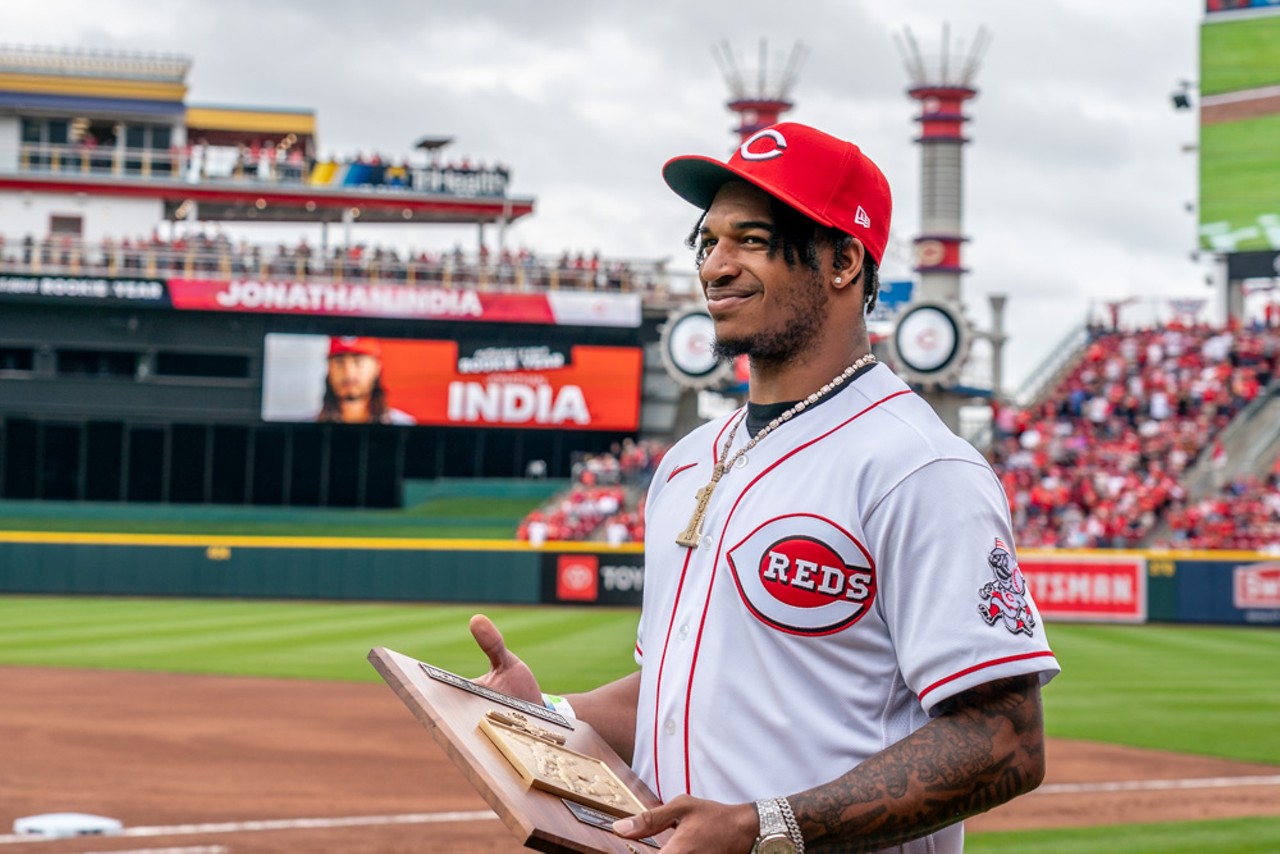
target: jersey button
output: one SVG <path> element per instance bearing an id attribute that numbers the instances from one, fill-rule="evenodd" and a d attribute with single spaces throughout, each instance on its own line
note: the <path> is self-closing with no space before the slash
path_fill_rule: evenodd
<path id="1" fill-rule="evenodd" d="M 740 469 L 746 467 L 748 463 L 748 458 L 746 454 L 741 455 L 743 456 L 738 457 L 734 464 L 735 467 Z"/>
<path id="2" fill-rule="evenodd" d="M 712 548 L 713 542 L 711 535 L 704 535 L 704 536 L 701 542 L 701 547 L 708 550 Z"/>
<path id="3" fill-rule="evenodd" d="M 670 735 L 674 735 L 676 729 L 676 725 L 674 721 L 668 718 L 664 725 L 664 730 L 666 734 Z"/>
<path id="4" fill-rule="evenodd" d="M 689 626 L 686 624 L 681 626 L 679 630 L 679 636 L 682 641 L 688 638 L 690 631 Z"/>

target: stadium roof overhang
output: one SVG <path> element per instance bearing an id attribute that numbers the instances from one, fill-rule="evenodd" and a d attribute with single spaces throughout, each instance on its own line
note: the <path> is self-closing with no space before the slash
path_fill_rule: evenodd
<path id="1" fill-rule="evenodd" d="M 0 175 L 0 192 L 82 193 L 91 195 L 160 200 L 164 203 L 166 219 L 182 219 L 194 204 L 199 221 L 272 222 L 314 223 L 350 221 L 364 223 L 432 223 L 469 224 L 509 222 L 534 212 L 533 197 L 464 196 L 416 193 L 411 191 L 361 191 L 349 189 L 331 190 L 318 187 L 255 187 L 156 181 L 126 181 L 86 176 L 70 180 L 62 175 Z M 186 205 L 182 218 L 177 213 Z"/>
<path id="2" fill-rule="evenodd" d="M 292 134 L 308 153 L 315 150 L 316 117 L 313 111 L 276 108 L 257 108 L 189 105 L 186 110 L 187 141 L 191 144 L 205 143 L 216 146 L 257 145 L 274 144 Z"/>
<path id="3" fill-rule="evenodd" d="M 116 79 L 94 75 L 30 72 L 0 69 L 0 113 L 32 113 L 122 118 L 129 117 L 171 118 L 182 115 L 187 87 L 181 80 Z"/>

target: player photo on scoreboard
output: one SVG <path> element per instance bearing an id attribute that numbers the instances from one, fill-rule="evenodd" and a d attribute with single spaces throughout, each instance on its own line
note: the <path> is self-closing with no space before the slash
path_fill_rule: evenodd
<path id="1" fill-rule="evenodd" d="M 270 333 L 265 337 L 262 418 L 267 421 L 401 424 L 589 430 L 632 430 L 638 427 L 643 356 L 639 348 L 537 343 L 486 343 Z"/>

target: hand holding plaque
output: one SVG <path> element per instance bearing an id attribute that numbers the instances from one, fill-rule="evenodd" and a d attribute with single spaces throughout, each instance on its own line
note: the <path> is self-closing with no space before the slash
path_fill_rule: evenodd
<path id="1" fill-rule="evenodd" d="M 637 842 L 616 836 L 608 827 L 613 817 L 631 815 L 660 805 L 656 797 L 586 721 L 568 719 L 544 707 L 384 648 L 371 650 L 370 661 L 524 846 L 545 851 L 636 853 Z M 669 832 L 638 844 L 657 847 Z"/>

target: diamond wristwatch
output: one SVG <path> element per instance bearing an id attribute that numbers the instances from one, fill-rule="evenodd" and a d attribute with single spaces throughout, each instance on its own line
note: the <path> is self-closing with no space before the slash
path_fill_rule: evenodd
<path id="1" fill-rule="evenodd" d="M 789 803 L 784 797 L 757 800 L 755 804 L 759 820 L 759 834 L 752 849 L 752 854 L 804 854 L 804 844 L 797 820 Z"/>

